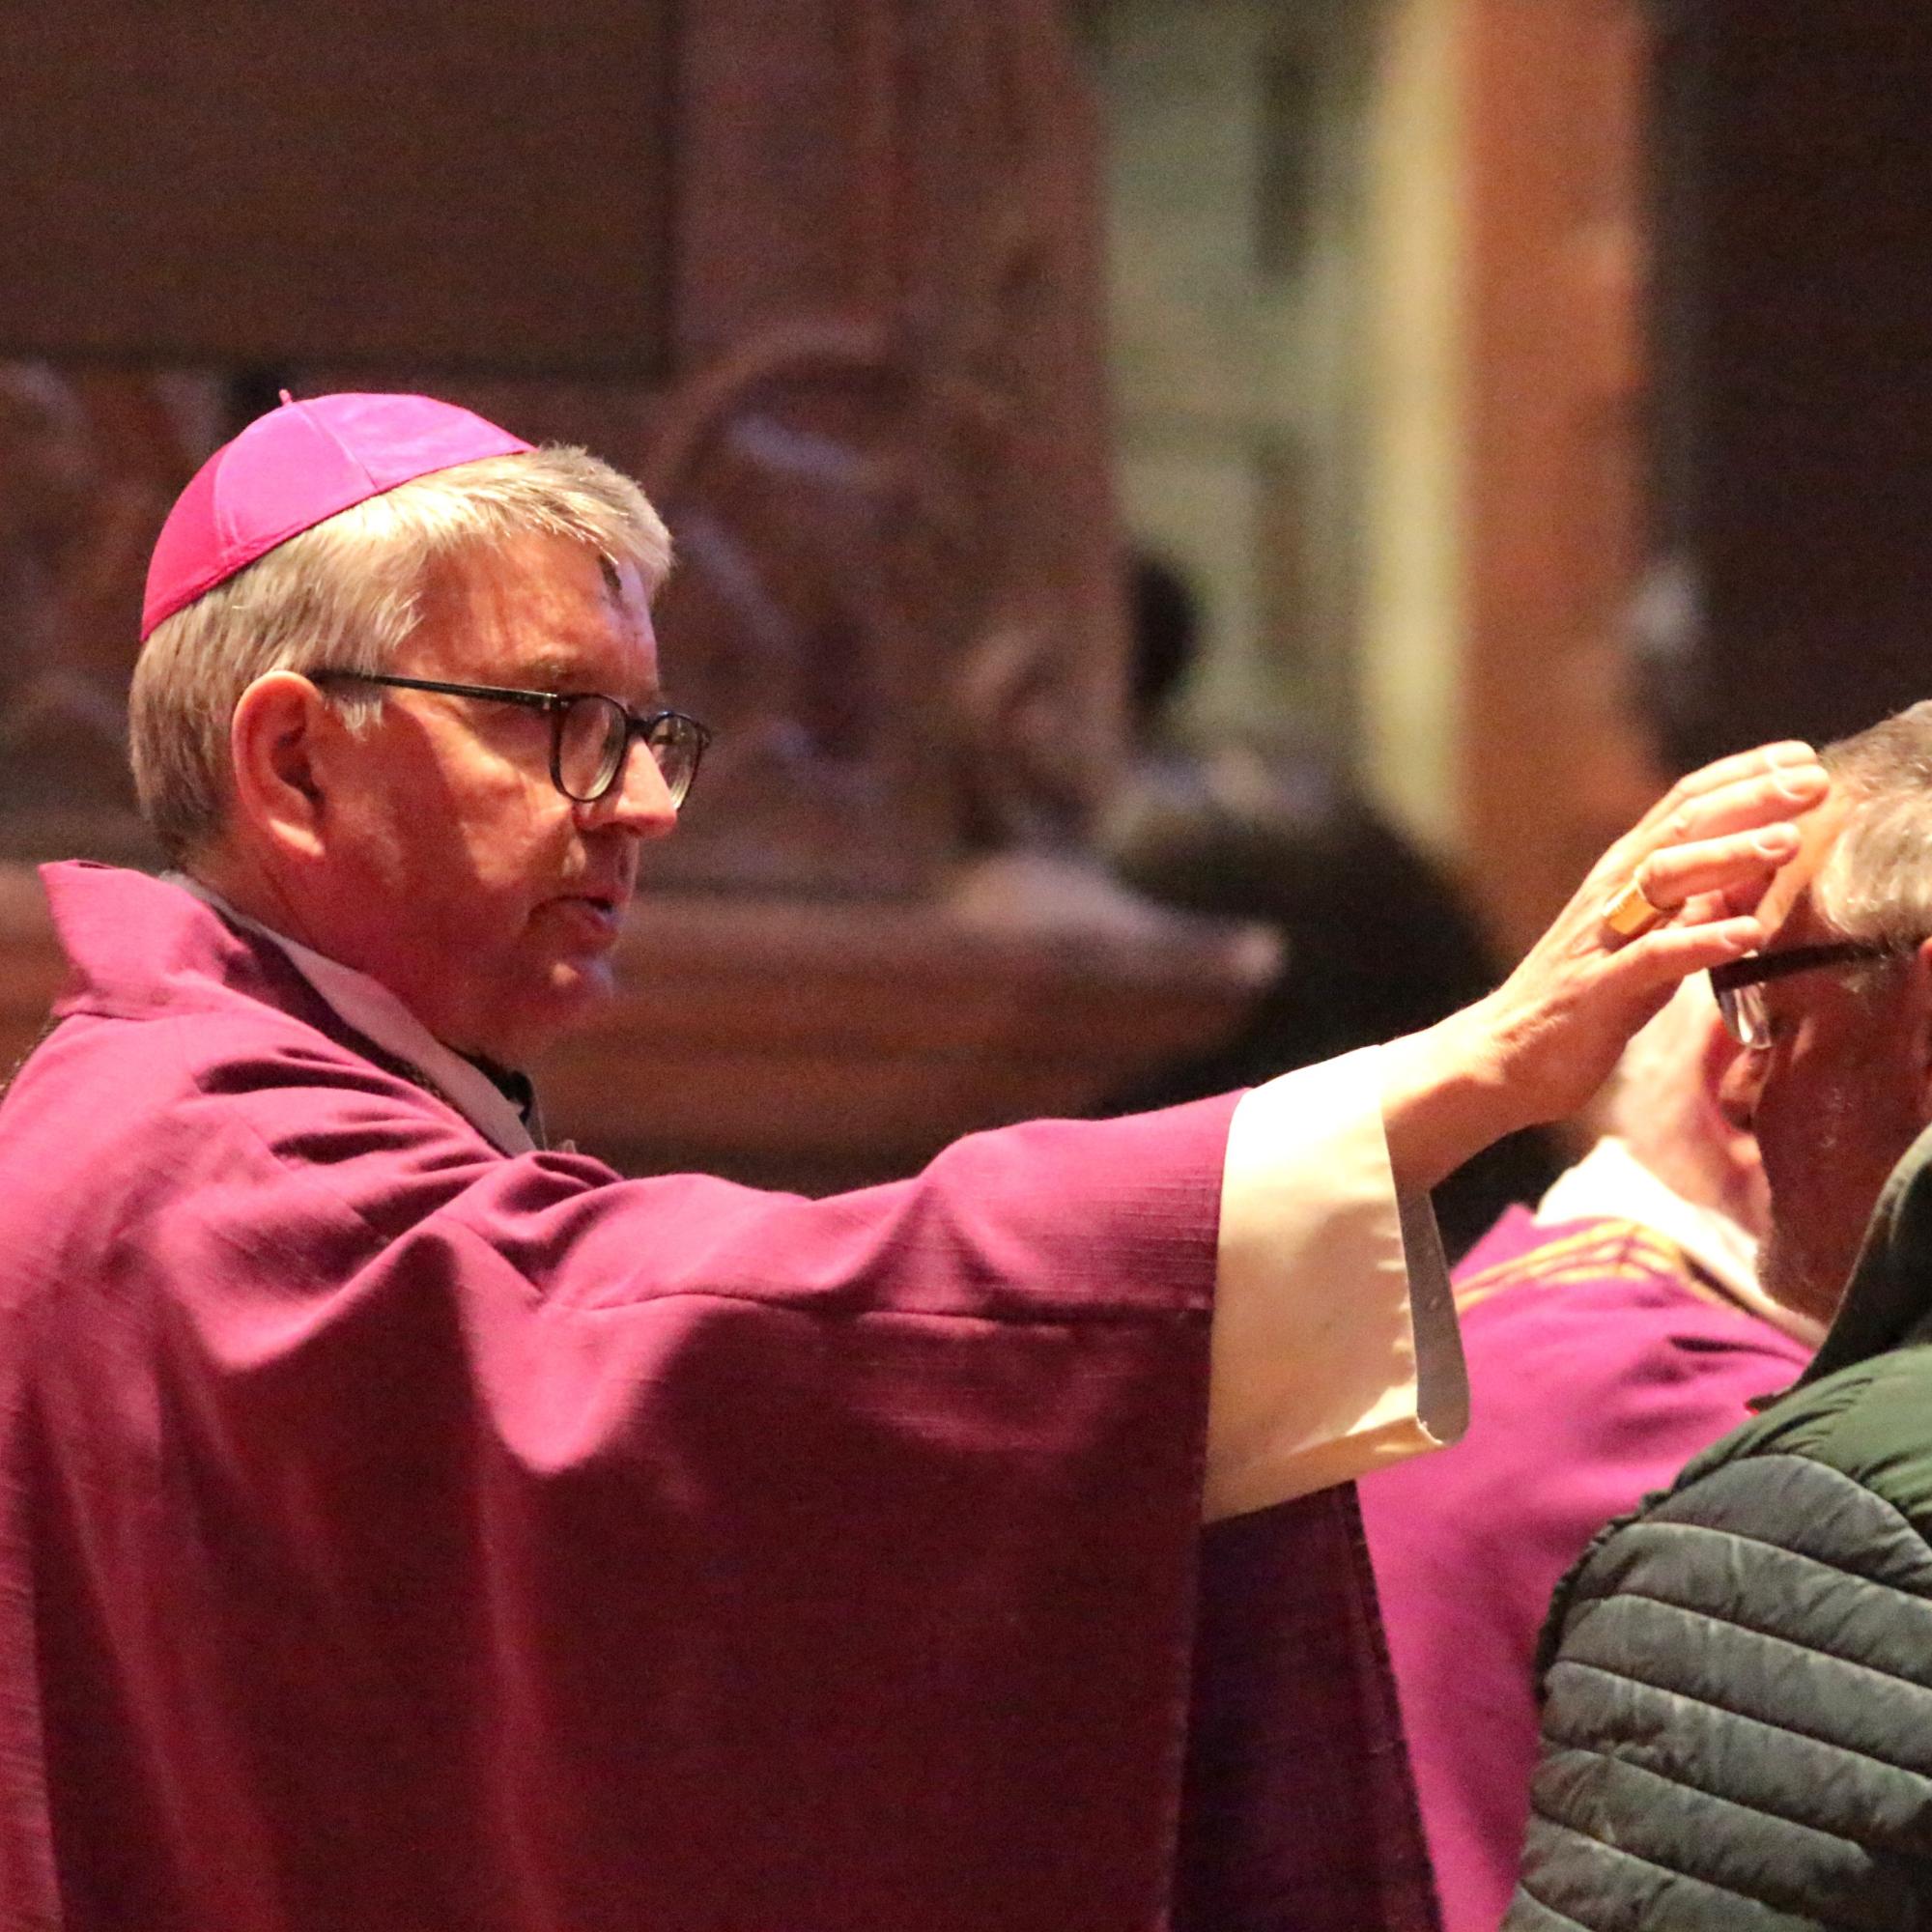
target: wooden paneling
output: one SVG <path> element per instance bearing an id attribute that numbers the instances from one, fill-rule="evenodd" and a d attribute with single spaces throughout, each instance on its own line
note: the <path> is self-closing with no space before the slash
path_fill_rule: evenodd
<path id="1" fill-rule="evenodd" d="M 168 506 L 221 422 L 217 384 L 192 379 L 165 381 L 107 370 L 0 363 L 0 859 L 83 854 L 141 861 L 156 856 L 135 817 L 124 749 L 125 708 L 148 554 Z"/>
<path id="2" fill-rule="evenodd" d="M 627 996 L 596 1027 L 558 1049 L 541 1070 L 552 1125 L 633 1171 L 724 1168 L 744 1179 L 812 1191 L 887 1179 L 911 1171 L 957 1134 L 1021 1118 L 1086 1113 L 1124 1083 L 1231 1029 L 1274 958 L 1271 942 L 1259 931 L 1146 913 L 1111 934 L 1054 924 L 1021 909 L 990 917 L 969 887 L 927 908 L 793 905 L 783 910 L 691 896 L 639 904 L 620 963 Z"/>
<path id="3" fill-rule="evenodd" d="M 320 358 L 650 377 L 665 365 L 669 287 L 674 20 L 670 0 L 348 0 L 317 9 L 270 0 L 28 0 L 8 9 L 0 79 L 0 355 L 87 356 L 148 363 L 283 364 Z"/>
<path id="4" fill-rule="evenodd" d="M 1702 0 L 1680 8 L 1678 53 L 1695 71 L 1677 107 L 1692 124 L 1684 143 L 1696 157 L 1690 259 L 1679 265 L 1695 289 L 1690 404 L 1696 415 L 1687 522 L 1706 574 L 1713 680 L 1732 743 L 1794 733 L 1823 738 L 1856 728 L 1932 691 L 1932 14 L 1897 0 L 1848 10 L 1776 0 Z"/>
<path id="5" fill-rule="evenodd" d="M 1639 299 L 1643 260 L 1638 157 L 1645 43 L 1638 0 L 1468 0 L 1463 36 L 1469 243 L 1466 289 L 1468 645 L 1463 693 L 1463 817 L 1471 865 L 1503 942 L 1517 952 L 1535 936 L 1604 844 L 1634 817 L 1662 782 L 1633 715 L 1623 627 L 1640 549 Z"/>
<path id="6" fill-rule="evenodd" d="M 4 1081 L 48 1022 L 48 1008 L 62 984 L 63 970 L 38 883 L 27 868 L 0 863 L 0 1081 Z"/>
<path id="7" fill-rule="evenodd" d="M 1686 597 L 1671 673 L 1675 749 L 1693 759 L 1784 735 L 1833 738 L 1932 693 L 1932 14 L 1905 3 L 1829 9 L 1776 0 L 1467 0 L 1470 434 L 1470 630 L 1463 740 L 1471 855 L 1507 939 L 1523 944 L 1586 860 L 1661 776 L 1632 721 L 1620 606 L 1647 542 L 1682 567 Z M 1644 317 L 1658 354 L 1646 367 Z"/>

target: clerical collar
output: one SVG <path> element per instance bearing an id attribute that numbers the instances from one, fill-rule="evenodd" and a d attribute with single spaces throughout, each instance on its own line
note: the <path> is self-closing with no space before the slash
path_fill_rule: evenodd
<path id="1" fill-rule="evenodd" d="M 367 975 L 329 958 L 243 914 L 204 884 L 181 872 L 164 876 L 237 926 L 274 943 L 341 1021 L 418 1074 L 422 1084 L 446 1101 L 500 1151 L 512 1155 L 534 1151 L 539 1144 L 534 1091 L 526 1075 L 468 1059 L 437 1039 L 393 992 Z"/>
<path id="2" fill-rule="evenodd" d="M 515 1109 L 527 1127 L 534 1133 L 537 1099 L 534 1084 L 527 1074 L 518 1069 L 503 1066 L 486 1057 L 478 1055 L 463 1055 L 465 1059 L 488 1079 Z"/>

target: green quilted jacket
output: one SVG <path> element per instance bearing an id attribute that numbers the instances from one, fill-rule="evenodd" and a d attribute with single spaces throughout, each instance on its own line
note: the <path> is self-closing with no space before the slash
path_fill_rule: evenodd
<path id="1" fill-rule="evenodd" d="M 1793 1390 L 1688 1465 L 1672 1489 L 1600 1535 L 1559 1588 L 1542 1644 L 1543 1746 L 1520 1880 L 1503 1932 L 1906 1932 L 1932 1927 L 1932 1130 L 1898 1164 L 1875 1211 L 1845 1305 L 1815 1363 Z"/>

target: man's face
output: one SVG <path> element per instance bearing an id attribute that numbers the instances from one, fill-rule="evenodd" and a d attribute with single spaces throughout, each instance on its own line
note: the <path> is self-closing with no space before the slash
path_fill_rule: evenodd
<path id="1" fill-rule="evenodd" d="M 1755 1132 L 1771 1192 L 1771 1229 L 1758 1264 L 1764 1288 L 1783 1303 L 1829 1322 L 1846 1285 L 1871 1210 L 1890 1170 L 1926 1122 L 1923 1006 L 1916 967 L 1887 961 L 1866 970 L 1833 968 L 1799 973 L 1764 983 L 1772 1036 L 1768 1046 L 1737 1055 L 1720 1090 L 1727 1114 Z M 1793 879 L 1784 895 L 1789 910 L 1765 951 L 1777 952 L 1839 938 L 1816 913 L 1809 887 Z M 1814 875 L 1836 821 L 1798 864 Z"/>
<path id="2" fill-rule="evenodd" d="M 323 933 L 327 950 L 383 981 L 445 1044 L 516 1065 L 527 1059 L 611 988 L 610 955 L 636 880 L 640 841 L 670 831 L 676 815 L 647 748 L 634 742 L 620 787 L 593 806 L 572 803 L 550 778 L 551 720 L 538 711 L 507 704 L 388 689 L 378 724 L 338 761 L 329 796 Z M 659 694 L 656 648 L 645 598 L 633 572 L 611 584 L 594 553 L 564 540 L 535 535 L 452 564 L 426 599 L 422 622 L 392 669 L 400 675 L 554 692 L 600 692 L 648 709 Z"/>

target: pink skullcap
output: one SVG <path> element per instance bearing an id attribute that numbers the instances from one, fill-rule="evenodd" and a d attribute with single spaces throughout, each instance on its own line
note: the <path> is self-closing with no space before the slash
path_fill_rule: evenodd
<path id="1" fill-rule="evenodd" d="M 177 500 L 160 532 L 149 567 L 140 635 L 144 641 L 158 623 L 290 538 L 355 505 L 421 475 L 477 459 L 530 450 L 531 445 L 469 411 L 418 395 L 340 393 L 296 402 L 285 395 L 281 406 L 258 418 L 208 459 Z"/>

